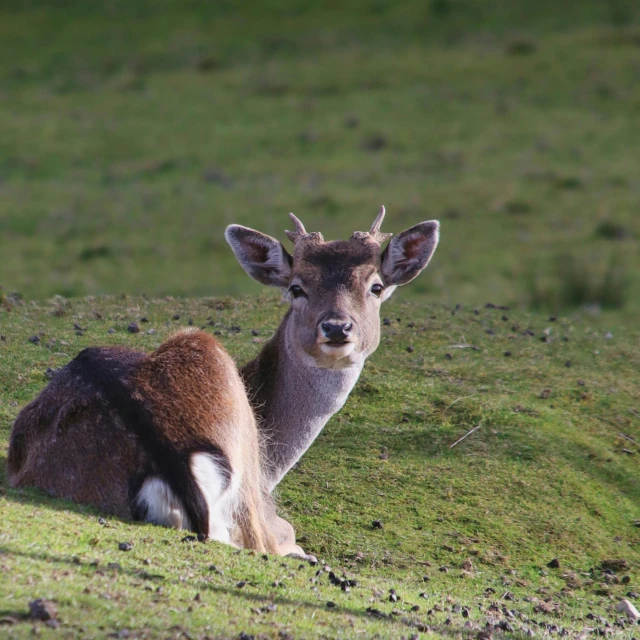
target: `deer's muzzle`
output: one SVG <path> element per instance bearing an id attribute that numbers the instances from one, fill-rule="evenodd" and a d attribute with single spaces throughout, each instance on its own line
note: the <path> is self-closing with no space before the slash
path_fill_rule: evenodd
<path id="1" fill-rule="evenodd" d="M 354 325 L 350 322 L 325 321 L 321 323 L 320 327 L 322 335 L 326 338 L 328 344 L 343 344 L 349 341 L 350 335 Z"/>

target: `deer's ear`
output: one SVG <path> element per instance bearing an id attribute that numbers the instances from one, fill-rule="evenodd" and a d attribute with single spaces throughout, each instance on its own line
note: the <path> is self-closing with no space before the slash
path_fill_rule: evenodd
<path id="1" fill-rule="evenodd" d="M 273 238 L 249 228 L 238 225 L 229 225 L 225 232 L 225 237 L 240 264 L 249 275 L 262 284 L 279 287 L 287 287 L 291 278 L 293 259 L 280 242 Z"/>
<path id="2" fill-rule="evenodd" d="M 439 239 L 439 221 L 428 221 L 419 224 L 404 231 L 391 239 L 382 256 L 382 275 L 386 287 L 403 285 L 414 279 L 428 264 L 437 246 Z"/>

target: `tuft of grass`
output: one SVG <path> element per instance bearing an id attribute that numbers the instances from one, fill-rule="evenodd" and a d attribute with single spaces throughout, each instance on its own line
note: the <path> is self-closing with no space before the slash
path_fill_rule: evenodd
<path id="1" fill-rule="evenodd" d="M 609 240 L 623 240 L 632 238 L 633 236 L 632 232 L 625 226 L 610 220 L 606 220 L 600 223 L 599 223 L 595 230 L 595 235 L 597 237 Z"/>
<path id="2" fill-rule="evenodd" d="M 628 301 L 630 275 L 626 266 L 614 253 L 607 262 L 603 264 L 592 257 L 574 254 L 560 254 L 551 260 L 551 269 L 543 267 L 530 267 L 526 276 L 529 283 L 529 303 L 532 309 L 557 311 L 567 309 L 574 309 L 590 305 L 609 310 L 618 310 L 623 308 Z"/>
<path id="3" fill-rule="evenodd" d="M 576 639 L 591 629 L 615 629 L 616 637 L 631 638 L 634 630 L 615 610 L 617 599 L 640 589 L 640 486 L 638 479 L 640 416 L 638 329 L 625 327 L 613 314 L 548 316 L 511 310 L 495 303 L 484 307 L 430 305 L 397 297 L 385 306 L 382 340 L 348 401 L 277 490 L 281 513 L 294 523 L 302 546 L 322 559 L 319 568 L 285 558 L 264 557 L 214 543 L 183 540 L 185 533 L 120 520 L 31 489 L 15 490 L 0 482 L 1 615 L 3 638 L 23 638 L 37 632 L 45 637 L 166 637 L 167 633 L 198 638 L 326 638 L 475 636 L 488 625 L 495 633 L 524 637 L 550 629 Z M 59 368 L 84 346 L 108 344 L 151 350 L 178 328 L 192 325 L 221 333 L 218 338 L 240 363 L 261 348 L 251 330 L 268 340 L 284 311 L 273 293 L 259 297 L 190 299 L 125 297 L 94 297 L 70 300 L 65 315 L 51 315 L 49 303 L 28 302 L 0 312 L 0 459 L 5 457 L 10 427 L 20 408 L 46 384 L 47 369 Z M 28 619 L 28 603 L 37 598 L 52 600 L 58 610 L 59 629 Z M 149 319 L 138 335 L 127 332 L 129 322 Z M 480 427 L 456 445 L 450 446 L 475 427 Z"/>
<path id="4" fill-rule="evenodd" d="M 516 56 L 524 56 L 533 54 L 537 48 L 534 40 L 524 35 L 517 35 L 519 36 L 514 36 L 507 42 L 506 51 L 509 55 Z"/>
<path id="5" fill-rule="evenodd" d="M 610 20 L 612 26 L 618 28 L 622 28 L 626 27 L 632 23 L 634 18 L 634 13 L 633 4 L 628 0 L 608 0 L 607 4 L 609 8 Z"/>

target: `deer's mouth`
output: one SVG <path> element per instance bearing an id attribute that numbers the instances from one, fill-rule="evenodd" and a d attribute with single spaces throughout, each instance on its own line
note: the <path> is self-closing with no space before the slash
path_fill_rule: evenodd
<path id="1" fill-rule="evenodd" d="M 326 341 L 328 342 L 321 342 L 319 345 L 321 352 L 334 358 L 345 358 L 352 354 L 356 346 L 354 341 L 332 342 Z"/>

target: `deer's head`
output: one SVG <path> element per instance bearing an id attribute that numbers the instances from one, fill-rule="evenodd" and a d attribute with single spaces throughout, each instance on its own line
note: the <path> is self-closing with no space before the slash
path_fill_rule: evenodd
<path id="1" fill-rule="evenodd" d="M 380 306 L 393 292 L 397 286 L 410 282 L 427 266 L 437 246 L 439 237 L 439 222 L 433 221 L 423 222 L 404 231 L 392 239 L 383 250 L 383 245 L 392 235 L 379 231 L 386 211 L 382 207 L 369 232 L 354 232 L 349 240 L 325 241 L 319 232 L 308 233 L 300 221 L 290 213 L 296 231 L 286 233 L 294 245 L 293 254 L 289 253 L 278 240 L 254 230 L 238 225 L 231 225 L 226 229 L 225 236 L 240 264 L 251 277 L 264 284 L 280 288 L 291 301 L 287 336 L 290 347 L 305 354 L 317 366 L 324 368 L 341 368 L 359 364 L 377 348 L 380 337 Z"/>

